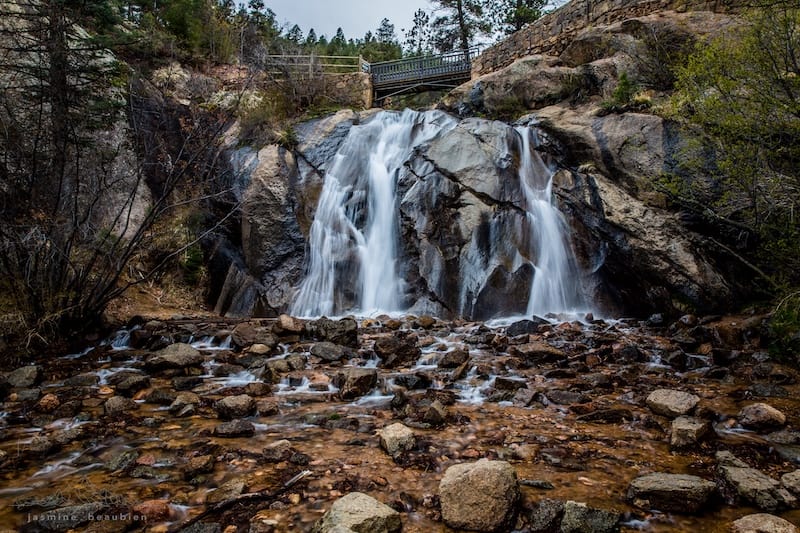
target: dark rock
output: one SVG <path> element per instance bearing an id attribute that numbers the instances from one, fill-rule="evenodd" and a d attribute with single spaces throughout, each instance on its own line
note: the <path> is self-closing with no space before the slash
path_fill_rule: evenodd
<path id="1" fill-rule="evenodd" d="M 375 342 L 374 349 L 375 352 L 381 360 L 381 366 L 388 368 L 394 368 L 415 363 L 421 354 L 421 351 L 417 343 L 418 339 L 416 335 L 407 331 L 396 331 L 391 336 L 378 338 Z"/>
<path id="2" fill-rule="evenodd" d="M 311 355 L 319 358 L 324 361 L 331 362 L 338 361 L 344 358 L 348 354 L 348 350 L 345 347 L 328 342 L 318 342 L 313 345 L 310 351 Z"/>
<path id="3" fill-rule="evenodd" d="M 466 363 L 469 359 L 469 351 L 464 349 L 455 349 L 444 353 L 438 364 L 438 368 L 456 368 Z"/>
<path id="4" fill-rule="evenodd" d="M 529 514 L 528 527 L 531 533 L 553 533 L 558 531 L 564 512 L 564 502 L 559 500 L 547 499 L 543 499 L 533 504 Z"/>
<path id="5" fill-rule="evenodd" d="M 64 382 L 65 386 L 72 387 L 89 387 L 97 385 L 101 379 L 95 374 L 88 374 L 80 374 L 67 378 Z"/>
<path id="6" fill-rule="evenodd" d="M 506 335 L 510 337 L 515 337 L 520 335 L 533 334 L 538 332 L 540 325 L 546 325 L 550 322 L 535 316 L 533 320 L 524 319 L 513 323 L 506 329 Z"/>
<path id="7" fill-rule="evenodd" d="M 204 379 L 199 376 L 180 376 L 173 378 L 172 383 L 173 388 L 177 391 L 187 391 L 192 389 L 204 383 Z"/>
<path id="8" fill-rule="evenodd" d="M 121 416 L 129 412 L 137 409 L 137 405 L 133 400 L 119 396 L 115 396 L 108 399 L 104 404 L 104 412 L 107 416 L 116 417 Z"/>
<path id="9" fill-rule="evenodd" d="M 578 392 L 559 390 L 551 390 L 546 392 L 547 399 L 552 403 L 560 405 L 568 405 L 584 403 L 588 403 L 591 399 L 583 394 Z"/>
<path id="10" fill-rule="evenodd" d="M 675 474 L 655 473 L 635 478 L 631 483 L 626 497 L 637 506 L 655 510 L 692 514 L 704 510 L 710 498 L 716 490 L 716 484 L 696 476 Z"/>
<path id="11" fill-rule="evenodd" d="M 423 373 L 418 372 L 413 374 L 409 374 L 405 373 L 395 378 L 395 384 L 409 390 L 424 389 L 429 388 L 432 382 L 430 377 Z"/>
<path id="12" fill-rule="evenodd" d="M 348 400 L 360 397 L 371 391 L 377 384 L 377 369 L 363 368 L 347 368 L 337 374 L 334 381 L 335 385 L 340 389 L 339 395 L 344 400 Z"/>
<path id="13" fill-rule="evenodd" d="M 214 435 L 218 437 L 226 438 L 249 437 L 255 435 L 255 428 L 252 423 L 244 420 L 234 420 L 220 424 L 214 428 Z"/>
<path id="14" fill-rule="evenodd" d="M 519 389 L 527 387 L 527 380 L 520 378 L 498 376 L 495 380 L 494 385 L 495 389 L 499 391 L 506 391 L 513 392 Z"/>
<path id="15" fill-rule="evenodd" d="M 256 403 L 254 399 L 248 395 L 237 395 L 223 398 L 214 403 L 214 408 L 220 418 L 228 420 L 245 417 L 254 414 L 256 410 Z"/>
<path id="16" fill-rule="evenodd" d="M 357 334 L 358 328 L 357 322 L 351 318 L 345 318 L 338 320 L 332 320 L 324 317 L 317 320 L 311 321 L 305 323 L 305 331 L 307 335 L 314 339 L 325 341 L 345 346 L 358 348 L 358 338 Z"/>
<path id="17" fill-rule="evenodd" d="M 15 388 L 29 388 L 40 383 L 43 377 L 43 367 L 36 365 L 31 365 L 18 368 L 9 373 L 5 376 L 7 384 Z"/>
<path id="18" fill-rule="evenodd" d="M 614 511 L 592 508 L 588 507 L 585 503 L 581 503 L 572 501 L 566 501 L 564 508 L 564 514 L 561 522 L 560 529 L 560 533 L 584 533 L 588 532 L 597 533 L 611 533 L 619 531 L 619 526 L 620 514 Z"/>
<path id="19" fill-rule="evenodd" d="M 620 422 L 633 420 L 633 414 L 630 410 L 622 408 L 613 408 L 594 411 L 576 417 L 576 420 L 588 422 L 611 423 L 620 423 Z"/>

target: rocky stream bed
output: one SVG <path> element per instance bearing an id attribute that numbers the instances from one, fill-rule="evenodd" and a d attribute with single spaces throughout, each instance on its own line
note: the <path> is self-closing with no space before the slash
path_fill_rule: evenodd
<path id="1" fill-rule="evenodd" d="M 278 319 L 239 321 L 208 319 L 136 320 L 111 338 L 84 351 L 12 371 L 0 379 L 0 529 L 28 531 L 300 531 L 338 532 L 557 531 L 796 531 L 800 449 L 800 391 L 796 372 L 770 359 L 761 346 L 761 318 L 754 316 L 731 318 L 686 316 L 669 325 L 656 316 L 646 320 L 523 321 L 492 324 L 441 321 L 428 317 L 304 320 L 283 316 Z"/>

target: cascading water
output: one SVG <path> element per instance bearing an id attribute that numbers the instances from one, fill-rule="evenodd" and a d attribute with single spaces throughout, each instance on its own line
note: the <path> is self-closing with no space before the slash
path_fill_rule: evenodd
<path id="1" fill-rule="evenodd" d="M 573 313 L 586 310 L 587 306 L 583 297 L 580 279 L 569 237 L 569 228 L 563 216 L 552 201 L 553 168 L 549 167 L 534 149 L 538 140 L 535 130 L 525 127 L 517 127 L 521 140 L 519 178 L 524 197 L 527 216 L 531 234 L 531 252 L 535 254 L 532 264 L 534 271 L 526 314 L 542 316 L 548 313 Z"/>
<path id="2" fill-rule="evenodd" d="M 353 287 L 352 301 L 361 313 L 399 311 L 403 306 L 403 283 L 399 275 L 397 261 L 398 240 L 396 186 L 398 174 L 416 146 L 427 142 L 456 125 L 456 120 L 441 112 L 420 113 L 407 110 L 401 113 L 381 112 L 365 124 L 353 127 L 337 154 L 327 173 L 310 234 L 306 276 L 300 286 L 291 313 L 300 316 L 332 315 L 348 310 L 349 299 L 343 297 L 344 287 Z"/>

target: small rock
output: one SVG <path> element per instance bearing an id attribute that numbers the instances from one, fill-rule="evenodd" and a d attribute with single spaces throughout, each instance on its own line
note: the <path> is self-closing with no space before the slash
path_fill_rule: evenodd
<path id="1" fill-rule="evenodd" d="M 200 397 L 196 394 L 191 392 L 185 392 L 185 391 L 177 394 L 175 398 L 169 407 L 169 412 L 173 414 L 177 414 L 183 411 L 186 407 L 191 406 L 193 407 L 199 405 L 201 401 Z"/>
<path id="2" fill-rule="evenodd" d="M 273 326 L 273 332 L 279 335 L 288 334 L 298 334 L 302 332 L 304 325 L 302 320 L 288 315 L 281 314 Z"/>
<path id="3" fill-rule="evenodd" d="M 378 433 L 381 447 L 390 455 L 394 457 L 403 451 L 410 451 L 416 446 L 416 439 L 412 430 L 400 423 L 396 423 L 381 429 Z"/>
<path id="4" fill-rule="evenodd" d="M 175 343 L 157 352 L 145 361 L 145 368 L 149 371 L 158 371 L 168 369 L 181 369 L 202 364 L 204 359 L 201 353 L 189 344 L 181 343 Z"/>
<path id="5" fill-rule="evenodd" d="M 670 439 L 670 446 L 674 449 L 680 449 L 694 446 L 700 442 L 711 433 L 711 426 L 707 421 L 692 417 L 681 416 L 673 420 L 671 428 Z"/>
<path id="6" fill-rule="evenodd" d="M 150 522 L 160 522 L 168 520 L 170 516 L 170 508 L 168 500 L 147 500 L 138 504 L 133 507 L 133 512 L 138 515 L 146 518 Z"/>
<path id="7" fill-rule="evenodd" d="M 137 409 L 137 404 L 131 399 L 120 396 L 115 396 L 108 399 L 104 404 L 104 413 L 108 416 L 119 416 L 133 410 Z"/>
<path id="8" fill-rule="evenodd" d="M 184 478 L 190 480 L 201 474 L 213 472 L 215 461 L 214 456 L 208 455 L 203 455 L 201 456 L 197 456 L 190 458 L 184 469 Z"/>
<path id="9" fill-rule="evenodd" d="M 454 349 L 454 350 L 444 353 L 438 364 L 438 368 L 456 368 L 466 363 L 469 359 L 469 351 L 464 349 Z"/>
<path id="10" fill-rule="evenodd" d="M 215 504 L 232 499 L 240 495 L 245 491 L 246 485 L 243 481 L 237 479 L 233 479 L 228 481 L 216 489 L 208 493 L 206 500 L 206 504 Z"/>
<path id="11" fill-rule="evenodd" d="M 42 397 L 39 401 L 36 406 L 37 410 L 41 412 L 48 413 L 52 412 L 60 406 L 61 402 L 55 394 L 49 393 Z"/>
<path id="12" fill-rule="evenodd" d="M 335 384 L 340 390 L 339 395 L 344 400 L 354 399 L 363 396 L 372 390 L 377 385 L 378 369 L 370 368 L 355 368 L 348 368 L 338 373 L 335 379 Z"/>
<path id="13" fill-rule="evenodd" d="M 696 476 L 676 474 L 655 473 L 639 477 L 631 481 L 626 497 L 638 506 L 644 506 L 650 509 L 683 513 L 695 513 L 702 510 L 716 489 L 716 484 Z"/>
<path id="14" fill-rule="evenodd" d="M 99 376 L 95 374 L 85 373 L 87 374 L 80 374 L 67 378 L 64 382 L 65 385 L 69 387 L 90 387 L 96 385 L 100 380 Z"/>
<path id="15" fill-rule="evenodd" d="M 519 389 L 527 387 L 527 380 L 519 378 L 500 376 L 498 376 L 495 380 L 494 386 L 496 390 L 501 391 L 508 391 L 513 392 Z"/>
<path id="16" fill-rule="evenodd" d="M 528 526 L 531 533 L 551 533 L 557 531 L 562 520 L 565 505 L 563 501 L 550 499 L 544 499 L 534 503 L 529 516 Z"/>
<path id="17" fill-rule="evenodd" d="M 617 512 L 591 508 L 586 505 L 588 504 L 571 501 L 566 501 L 564 508 L 564 513 L 559 531 L 562 533 L 611 533 L 619 530 L 618 523 L 621 515 Z"/>
<path id="18" fill-rule="evenodd" d="M 732 523 L 731 528 L 731 533 L 798 533 L 798 528 L 791 523 L 779 517 L 768 514 L 761 513 L 748 515 L 741 518 Z"/>
<path id="19" fill-rule="evenodd" d="M 204 380 L 201 376 L 179 376 L 172 379 L 172 387 L 177 391 L 188 391 L 203 384 Z"/>
<path id="20" fill-rule="evenodd" d="M 551 390 L 546 393 L 547 399 L 552 403 L 559 405 L 570 405 L 590 402 L 590 398 L 581 393 L 572 391 L 556 390 Z"/>
<path id="21" fill-rule="evenodd" d="M 728 464 L 719 464 L 718 471 L 721 479 L 726 490 L 724 494 L 728 495 L 728 500 L 732 504 L 739 500 L 743 500 L 756 506 L 760 509 L 771 512 L 782 509 L 795 507 L 796 498 L 777 481 L 758 470 L 749 467 L 735 466 Z"/>
<path id="22" fill-rule="evenodd" d="M 352 492 L 334 502 L 330 509 L 312 528 L 312 533 L 344 533 L 348 531 L 366 533 L 399 533 L 402 529 L 400 514 L 388 506 L 363 493 L 357 492 Z"/>
<path id="23" fill-rule="evenodd" d="M 221 399 L 214 404 L 214 408 L 220 418 L 228 420 L 245 417 L 254 414 L 256 410 L 256 403 L 254 399 L 248 395 L 244 395 L 229 396 Z"/>
<path id="24" fill-rule="evenodd" d="M 374 349 L 375 352 L 381 360 L 381 365 L 385 368 L 394 368 L 415 363 L 421 355 L 421 350 L 417 343 L 418 339 L 416 335 L 406 331 L 397 331 L 390 336 L 378 338 L 375 342 Z"/>
<path id="25" fill-rule="evenodd" d="M 693 410 L 699 401 L 699 397 L 693 394 L 682 391 L 669 389 L 660 389 L 653 392 L 647 397 L 646 402 L 647 406 L 655 413 L 672 418 L 687 414 Z"/>
<path id="26" fill-rule="evenodd" d="M 520 496 L 519 488 L 513 467 L 508 462 L 482 459 L 474 463 L 457 464 L 448 468 L 440 482 L 439 489 L 443 521 L 450 527 L 457 529 L 464 529 L 489 532 L 511 527 L 514 523 L 517 502 Z"/>
<path id="27" fill-rule="evenodd" d="M 313 345 L 310 351 L 311 355 L 319 358 L 324 361 L 331 362 L 342 360 L 347 355 L 348 351 L 345 347 L 329 342 L 318 342 Z"/>
<path id="28" fill-rule="evenodd" d="M 271 443 L 262 450 L 262 456 L 265 462 L 276 463 L 286 461 L 288 461 L 296 451 L 292 446 L 290 441 L 284 439 Z"/>
<path id="29" fill-rule="evenodd" d="M 6 381 L 11 387 L 18 388 L 29 388 L 41 382 L 43 374 L 43 367 L 36 365 L 31 365 L 18 368 L 6 375 Z"/>
<path id="30" fill-rule="evenodd" d="M 214 428 L 214 435 L 223 438 L 228 438 L 249 437 L 255 435 L 255 428 L 253 424 L 244 420 L 233 420 L 231 421 L 222 423 Z"/>
<path id="31" fill-rule="evenodd" d="M 737 419 L 744 428 L 759 429 L 781 427 L 786 424 L 786 416 L 782 412 L 767 404 L 763 403 L 756 403 L 744 407 L 739 413 Z"/>

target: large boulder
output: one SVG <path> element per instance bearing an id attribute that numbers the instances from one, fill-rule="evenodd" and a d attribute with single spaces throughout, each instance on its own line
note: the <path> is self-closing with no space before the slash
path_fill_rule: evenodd
<path id="1" fill-rule="evenodd" d="M 800 531 L 794 524 L 774 515 L 761 513 L 747 515 L 735 521 L 731 525 L 731 533 L 796 533 Z"/>
<path id="2" fill-rule="evenodd" d="M 353 318 L 345 318 L 338 320 L 334 320 L 323 317 L 321 319 L 305 322 L 305 334 L 314 340 L 325 341 L 349 347 L 358 347 L 358 324 Z"/>
<path id="3" fill-rule="evenodd" d="M 786 415 L 779 410 L 765 403 L 755 403 L 742 408 L 738 415 L 738 421 L 744 428 L 756 429 L 779 428 L 786 424 Z"/>
<path id="4" fill-rule="evenodd" d="M 399 533 L 402 528 L 400 514 L 386 505 L 365 494 L 358 492 L 354 492 L 344 496 L 333 503 L 330 510 L 312 527 L 312 533 L 343 533 L 350 531 L 357 533 Z"/>
<path id="5" fill-rule="evenodd" d="M 716 490 L 716 484 L 696 476 L 677 474 L 654 473 L 635 478 L 630 484 L 627 495 L 628 499 L 633 501 L 638 506 L 656 510 L 683 513 L 695 513 L 703 509 Z"/>
<path id="6" fill-rule="evenodd" d="M 515 471 L 509 463 L 502 461 L 491 461 L 483 459 L 473 463 L 456 464 L 448 468 L 440 482 L 439 489 L 443 521 L 451 528 L 485 532 L 491 532 L 509 528 L 513 525 L 516 512 L 516 506 L 520 493 Z"/>

